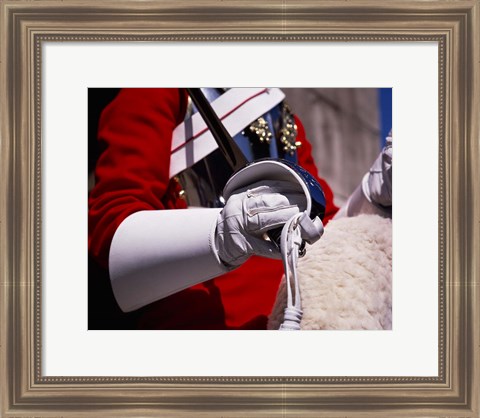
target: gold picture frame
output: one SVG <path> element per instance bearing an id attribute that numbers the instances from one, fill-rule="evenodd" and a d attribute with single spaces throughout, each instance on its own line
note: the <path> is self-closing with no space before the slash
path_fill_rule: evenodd
<path id="1" fill-rule="evenodd" d="M 6 1 L 1 2 L 1 70 L 0 93 L 1 97 L 0 258 L 1 271 L 0 374 L 1 416 L 83 417 L 92 416 L 311 416 L 400 417 L 427 416 L 480 417 L 480 301 L 479 287 L 480 261 L 480 194 L 478 186 L 480 175 L 480 4 L 479 0 L 457 1 L 372 1 L 242 1 L 114 1 L 77 0 Z M 439 375 L 434 377 L 164 377 L 153 378 L 113 377 L 43 377 L 41 373 L 41 326 L 40 322 L 41 266 L 41 89 L 41 51 L 43 42 L 82 41 L 153 41 L 300 41 L 437 42 L 439 47 L 439 249 Z"/>

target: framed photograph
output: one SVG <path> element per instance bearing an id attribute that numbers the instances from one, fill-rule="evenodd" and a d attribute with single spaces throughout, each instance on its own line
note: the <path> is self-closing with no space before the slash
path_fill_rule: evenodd
<path id="1" fill-rule="evenodd" d="M 52 1 L 6 1 L 1 3 L 1 192 L 0 231 L 1 236 L 0 409 L 3 417 L 144 416 L 429 416 L 478 417 L 480 413 L 480 304 L 478 300 L 480 202 L 477 181 L 479 175 L 480 7 L 479 1 L 298 1 L 294 2 L 176 1 Z M 253 326 L 243 330 L 143 329 L 103 322 L 106 300 L 97 292 L 93 309 L 88 254 L 88 198 L 92 185 L 91 168 L 94 155 L 89 130 L 95 118 L 92 103 L 102 108 L 119 92 L 115 89 L 212 87 L 268 88 L 270 93 L 281 87 L 290 101 L 308 113 L 301 119 L 310 132 L 317 130 L 315 118 L 309 121 L 308 111 L 321 101 L 334 113 L 354 117 L 359 130 L 347 132 L 360 138 L 362 126 L 371 133 L 381 132 L 378 113 L 367 113 L 380 99 L 376 92 L 389 92 L 394 153 L 392 222 L 393 280 L 387 296 L 389 319 L 380 328 L 364 325 L 358 330 L 315 328 L 300 332 L 261 331 Z M 334 146 L 329 141 L 312 144 L 316 163 L 331 168 L 333 186 L 347 197 L 358 179 L 338 180 L 352 162 L 334 159 Z M 326 116 L 321 129 L 333 131 Z M 356 104 L 355 113 L 345 111 L 353 100 Z"/>

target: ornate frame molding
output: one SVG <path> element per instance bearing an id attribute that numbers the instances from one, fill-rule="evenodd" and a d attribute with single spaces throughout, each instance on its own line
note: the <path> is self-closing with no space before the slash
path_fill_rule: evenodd
<path id="1" fill-rule="evenodd" d="M 458 416 L 475 417 L 479 415 L 480 340 L 478 328 L 480 309 L 478 289 L 479 259 L 479 193 L 476 184 L 479 174 L 479 115 L 480 5 L 479 1 L 345 1 L 302 1 L 289 4 L 285 1 L 269 1 L 261 5 L 252 1 L 237 3 L 233 1 L 172 2 L 53 1 L 7 1 L 1 4 L 1 171 L 0 189 L 1 279 L 1 408 L 3 416 L 112 416 L 209 414 L 259 416 L 309 415 L 316 416 Z M 411 42 L 434 41 L 439 43 L 439 248 L 439 375 L 435 377 L 166 377 L 144 378 L 112 377 L 41 377 L 41 325 L 40 321 L 41 269 L 41 54 L 43 42 L 82 41 L 194 41 L 241 41 L 300 42 L 332 41 Z"/>

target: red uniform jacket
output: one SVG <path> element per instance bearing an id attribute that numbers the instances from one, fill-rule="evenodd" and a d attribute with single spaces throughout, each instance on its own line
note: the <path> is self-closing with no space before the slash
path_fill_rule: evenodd
<path id="1" fill-rule="evenodd" d="M 178 197 L 178 187 L 175 182 L 169 180 L 169 168 L 172 132 L 175 127 L 183 121 L 186 110 L 187 96 L 183 89 L 124 89 L 103 111 L 99 125 L 98 138 L 101 149 L 95 172 L 96 184 L 89 197 L 89 255 L 103 269 L 107 269 L 110 244 L 116 229 L 124 219 L 136 211 L 186 208 L 185 201 Z M 281 261 L 252 256 L 246 263 L 232 272 L 198 285 L 156 302 L 140 310 L 135 316 L 135 326 L 144 329 L 265 329 L 268 316 L 272 308 L 283 271 Z M 327 202 L 325 221 L 329 220 L 337 210 L 333 203 L 332 191 L 326 182 L 318 178 L 317 171 L 311 155 L 311 145 L 307 142 L 302 124 L 298 121 L 298 139 L 302 144 L 298 151 L 299 164 L 316 177 L 323 187 Z M 95 289 L 95 283 L 96 277 L 89 277 L 89 286 Z M 89 275 L 98 276 L 99 270 L 90 269 Z M 90 309 L 89 315 L 103 315 Z"/>

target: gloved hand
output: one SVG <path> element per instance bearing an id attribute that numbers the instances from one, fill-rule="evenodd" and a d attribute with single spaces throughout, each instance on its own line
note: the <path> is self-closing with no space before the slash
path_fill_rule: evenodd
<path id="1" fill-rule="evenodd" d="M 218 216 L 215 241 L 219 258 L 224 263 L 231 266 L 237 266 L 241 264 L 254 254 L 272 258 L 281 258 L 280 252 L 275 244 L 265 239 L 264 235 L 268 230 L 281 227 L 294 215 L 306 209 L 306 198 L 300 185 L 284 181 L 270 181 L 266 180 L 235 191 L 228 199 L 224 208 Z"/>
<path id="2" fill-rule="evenodd" d="M 365 195 L 369 201 L 382 207 L 391 207 L 392 203 L 392 134 L 390 133 L 386 140 L 386 144 L 369 171 L 364 177 L 362 181 L 362 188 Z"/>

